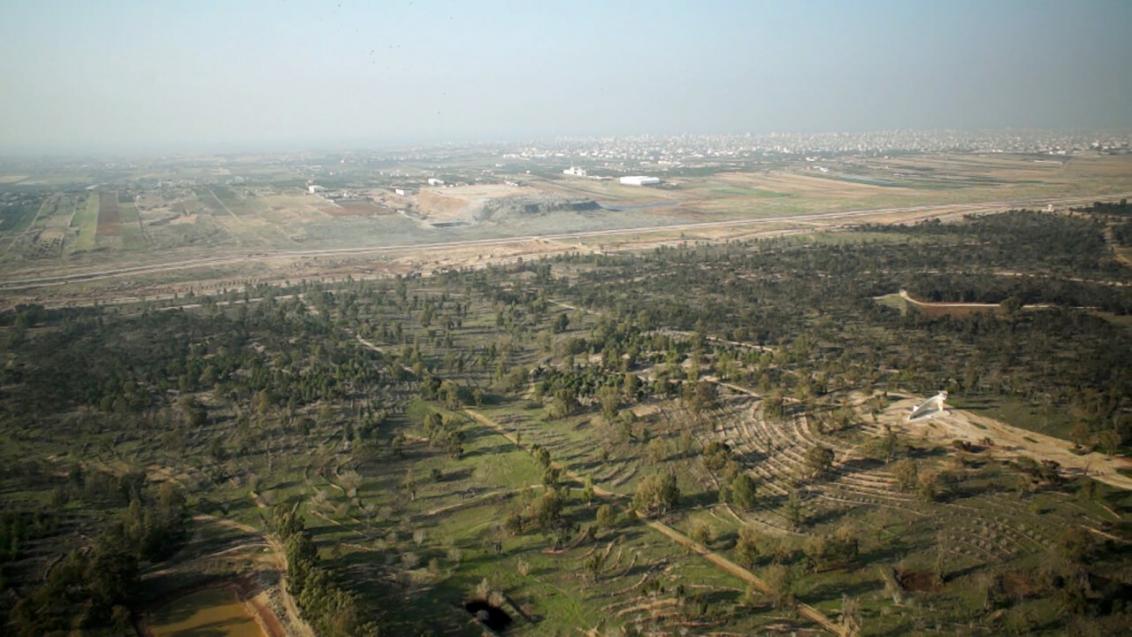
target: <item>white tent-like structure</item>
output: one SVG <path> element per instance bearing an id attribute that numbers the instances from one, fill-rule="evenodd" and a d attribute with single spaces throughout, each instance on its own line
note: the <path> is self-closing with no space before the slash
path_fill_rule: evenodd
<path id="1" fill-rule="evenodd" d="M 926 400 L 911 411 L 908 417 L 908 421 L 930 418 L 936 415 L 946 412 L 945 402 L 948 396 L 947 391 L 941 391 L 936 395 Z"/>

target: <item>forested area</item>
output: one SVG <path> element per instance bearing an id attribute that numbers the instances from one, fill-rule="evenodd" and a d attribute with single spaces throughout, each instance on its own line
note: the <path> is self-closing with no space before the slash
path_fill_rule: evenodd
<path id="1" fill-rule="evenodd" d="M 319 636 L 468 632 L 467 608 L 507 609 L 533 629 L 568 626 L 572 612 L 630 634 L 660 630 L 668 624 L 756 632 L 782 622 L 796 630 L 799 604 L 809 604 L 863 635 L 932 630 L 932 616 L 894 599 L 916 596 L 918 609 L 937 604 L 949 630 L 999 635 L 1006 625 L 1055 634 L 1071 626 L 1085 634 L 1126 624 L 1122 496 L 1053 464 L 992 454 L 990 439 L 934 444 L 899 429 L 906 417 L 894 405 L 946 390 L 957 400 L 1024 406 L 1009 424 L 1074 440 L 1076 453 L 1125 454 L 1132 443 L 1130 273 L 1113 258 L 1100 222 L 1081 216 L 1016 211 L 946 223 L 860 227 L 843 233 L 708 245 L 675 245 L 640 254 L 588 254 L 386 280 L 296 284 L 128 306 L 62 310 L 25 307 L 1 316 L 0 431 L 5 436 L 0 549 L 1 620 L 19 635 L 126 631 L 175 586 L 211 536 L 238 529 L 242 539 L 216 543 L 215 555 L 249 548 L 282 556 L 268 568 L 254 559 L 205 561 L 212 579 L 276 569 L 275 590 Z M 710 573 L 687 541 L 727 556 L 760 577 L 766 589 Z M 901 289 L 924 301 L 979 301 L 998 305 L 980 313 L 929 311 L 896 296 Z M 1054 533 L 1077 515 L 1094 529 Z"/>
<path id="2" fill-rule="evenodd" d="M 145 476 L 134 472 L 118 476 L 74 467 L 61 479 L 33 460 L 6 471 L 5 482 L 19 481 L 39 487 L 51 486 L 50 507 L 36 509 L 8 508 L 5 514 L 6 524 L 0 532 L 0 541 L 7 549 L 0 561 L 3 576 L 4 592 L 11 602 L 13 591 L 6 590 L 9 582 L 24 583 L 22 596 L 16 598 L 4 615 L 16 635 L 31 637 L 85 627 L 110 626 L 121 635 L 132 630 L 130 607 L 144 597 L 139 577 L 141 563 L 159 563 L 178 549 L 187 537 L 189 522 L 184 493 L 168 482 L 157 487 L 146 484 Z M 25 570 L 30 551 L 63 535 L 92 533 L 84 547 L 62 547 L 41 579 Z"/>
<path id="3" fill-rule="evenodd" d="M 1086 213 L 1094 215 L 1104 215 L 1125 216 L 1132 215 L 1132 206 L 1128 203 L 1127 199 L 1122 199 L 1118 202 L 1094 202 L 1091 206 L 1079 208 L 1075 208 L 1074 211 Z"/>
<path id="4" fill-rule="evenodd" d="M 193 506 L 207 510 L 225 483 L 258 479 L 247 460 L 262 454 L 302 453 L 304 435 L 333 425 L 335 436 L 361 446 L 374 442 L 381 421 L 399 408 L 399 368 L 388 368 L 381 356 L 338 332 L 317 311 L 322 291 L 313 294 L 310 306 L 290 295 L 276 303 L 267 289 L 267 299 L 224 312 L 212 299 L 203 312 L 145 308 L 125 315 L 99 310 L 51 311 L 29 306 L 5 317 L 7 362 L 0 374 L 3 424 L 9 452 L 32 451 L 3 477 L 13 497 L 5 501 L 3 594 L 14 602 L 6 616 L 19 635 L 41 635 L 71 627 L 113 627 L 119 633 L 131 626 L 131 609 L 149 599 L 138 579 L 142 565 L 156 564 L 174 552 L 185 538 L 188 519 L 184 490 L 164 474 L 152 484 L 144 463 L 195 464 L 202 472 L 193 482 Z M 46 551 L 65 551 L 42 574 L 30 569 Z M 89 539 L 73 550 L 64 547 L 76 534 Z M 350 413 L 349 423 L 338 422 L 339 411 Z M 304 599 L 321 600 L 320 593 Z"/>
<path id="5" fill-rule="evenodd" d="M 1087 424 L 1074 435 L 1083 441 L 1103 439 L 1110 449 L 1131 443 L 1132 375 L 1124 359 L 1132 344 L 1127 328 L 1092 313 L 1090 308 L 1125 314 L 1132 310 L 1132 294 L 1123 286 L 1078 281 L 1083 274 L 1108 276 L 1117 282 L 1129 280 L 1129 274 L 1112 261 L 1096 223 L 1051 214 L 1014 212 L 950 224 L 868 227 L 869 236 L 856 243 L 825 245 L 787 239 L 706 247 L 663 248 L 645 255 L 584 256 L 562 259 L 561 271 L 570 272 L 545 287 L 545 294 L 623 317 L 642 330 L 694 330 L 734 340 L 783 347 L 773 360 L 800 367 L 806 374 L 761 379 L 757 370 L 749 380 L 762 388 L 772 381 L 786 390 L 821 394 L 850 386 L 902 387 L 924 393 L 946 388 L 954 393 L 1006 395 L 1046 408 L 1078 413 Z M 925 300 L 1001 302 L 1005 313 L 931 317 L 911 308 L 903 314 L 873 299 L 906 288 Z M 1018 311 L 1021 304 L 1049 304 L 1041 311 Z"/>

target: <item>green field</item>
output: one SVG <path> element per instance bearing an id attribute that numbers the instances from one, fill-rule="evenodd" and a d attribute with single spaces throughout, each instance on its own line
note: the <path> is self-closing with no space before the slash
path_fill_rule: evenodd
<path id="1" fill-rule="evenodd" d="M 0 215 L 0 233 L 10 236 L 20 233 L 30 227 L 38 212 L 47 200 L 46 198 L 28 197 L 12 206 L 5 207 Z"/>
<path id="2" fill-rule="evenodd" d="M 144 248 L 148 245 L 141 227 L 138 212 L 135 206 L 132 202 L 124 201 L 119 201 L 119 208 L 120 228 L 123 246 L 128 249 L 140 249 Z"/>
<path id="3" fill-rule="evenodd" d="M 98 192 L 92 192 L 86 198 L 85 204 L 80 202 L 80 207 L 76 210 L 70 226 L 77 229 L 77 237 L 68 249 L 71 252 L 92 250 L 96 245 L 99 204 L 99 196 Z"/>

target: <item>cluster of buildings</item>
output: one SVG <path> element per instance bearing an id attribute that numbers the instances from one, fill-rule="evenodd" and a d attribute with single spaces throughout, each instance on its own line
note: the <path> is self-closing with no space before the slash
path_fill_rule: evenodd
<path id="1" fill-rule="evenodd" d="M 320 185 L 314 184 L 308 184 L 307 189 L 309 194 L 318 196 L 328 200 L 341 202 L 346 201 L 369 200 L 367 195 L 346 189 L 338 190 L 330 190 Z"/>
<path id="2" fill-rule="evenodd" d="M 661 179 L 657 177 L 637 175 L 620 176 L 618 182 L 623 185 L 641 186 L 656 185 L 661 184 Z M 572 166 L 562 171 L 565 176 L 603 180 L 613 179 L 609 176 L 591 176 L 586 168 Z"/>
<path id="3" fill-rule="evenodd" d="M 888 130 L 890 131 L 823 133 L 773 133 L 761 135 L 698 135 L 583 138 L 564 138 L 541 144 L 527 144 L 501 149 L 501 159 L 512 161 L 571 162 L 562 174 L 575 177 L 585 177 L 599 167 L 604 171 L 630 175 L 643 168 L 651 172 L 721 161 L 756 160 L 784 156 L 809 158 L 842 154 L 871 154 L 880 155 L 909 152 L 965 152 L 1069 155 L 1085 152 L 1132 153 L 1132 134 L 1125 132 L 1075 132 L 1027 130 L 968 131 L 946 130 Z"/>

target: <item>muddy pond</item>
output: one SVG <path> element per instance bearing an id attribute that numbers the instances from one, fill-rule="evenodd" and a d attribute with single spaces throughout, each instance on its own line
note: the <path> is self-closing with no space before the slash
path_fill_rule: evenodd
<path id="1" fill-rule="evenodd" d="M 234 591 L 226 587 L 214 587 L 201 590 L 175 599 L 154 611 L 147 622 L 147 634 L 153 637 L 265 637 L 263 633 Z"/>

